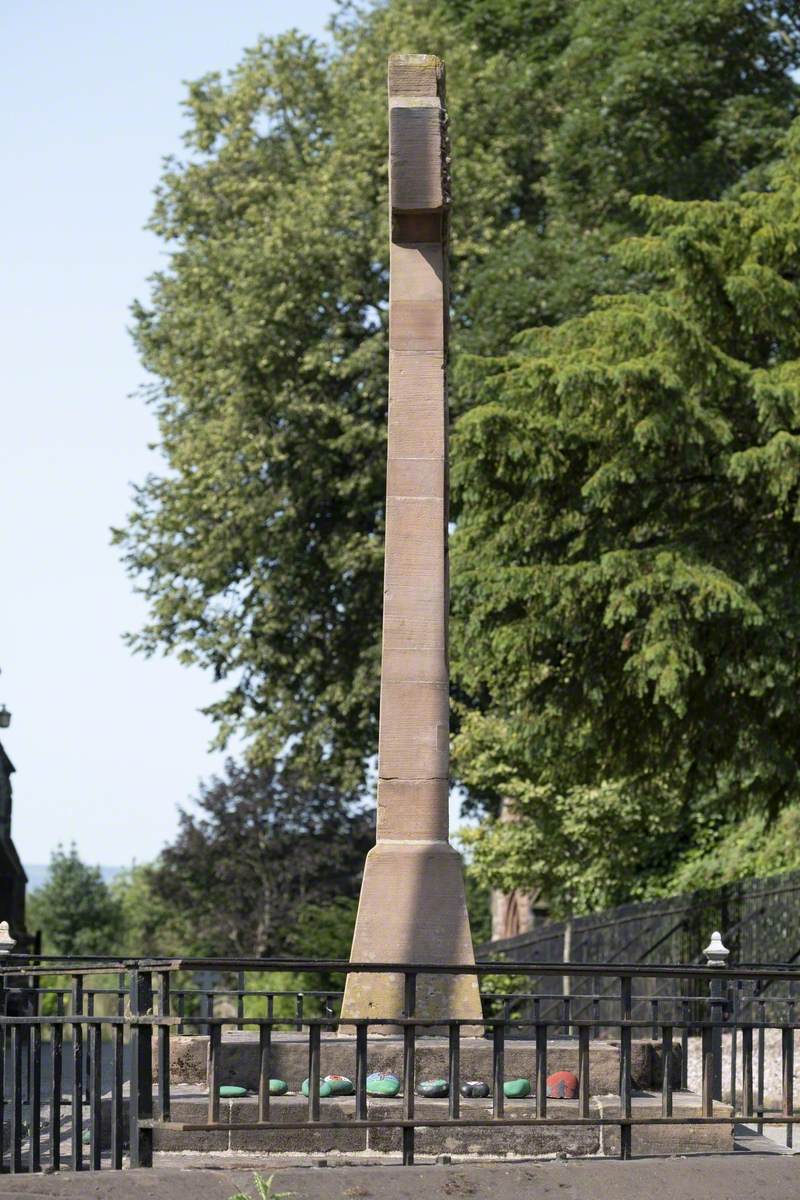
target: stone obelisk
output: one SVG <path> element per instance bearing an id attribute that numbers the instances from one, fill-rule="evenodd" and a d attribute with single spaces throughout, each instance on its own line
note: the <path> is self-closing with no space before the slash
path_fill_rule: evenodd
<path id="1" fill-rule="evenodd" d="M 394 55 L 389 59 L 390 213 L 389 396 L 384 601 L 380 717 L 377 840 L 367 858 L 350 961 L 411 964 L 466 965 L 474 963 L 460 857 L 449 844 L 448 562 L 447 261 L 449 189 L 443 63 L 432 55 Z M 476 975 L 427 975 L 418 978 L 416 1011 L 419 1017 L 480 1019 L 481 1007 Z M 359 973 L 347 977 L 341 1018 L 399 1016 L 403 1010 L 403 977 L 398 973 Z"/>

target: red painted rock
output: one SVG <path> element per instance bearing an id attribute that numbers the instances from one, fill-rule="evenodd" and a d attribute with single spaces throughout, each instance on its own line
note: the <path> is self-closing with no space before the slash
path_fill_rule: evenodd
<path id="1" fill-rule="evenodd" d="M 577 1076 L 570 1071 L 561 1071 L 548 1076 L 546 1082 L 548 1097 L 558 1099 L 574 1099 L 578 1098 L 579 1084 Z"/>

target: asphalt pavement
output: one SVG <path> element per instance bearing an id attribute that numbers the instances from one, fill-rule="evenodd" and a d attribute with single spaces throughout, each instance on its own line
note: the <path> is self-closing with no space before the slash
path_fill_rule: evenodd
<path id="1" fill-rule="evenodd" d="M 257 1168 L 264 1179 L 273 1176 L 271 1195 L 275 1200 L 283 1193 L 284 1200 L 421 1200 L 430 1197 L 474 1198 L 478 1200 L 687 1200 L 797 1200 L 800 1195 L 800 1158 L 791 1155 L 734 1153 L 680 1158 L 642 1159 L 625 1162 L 610 1159 L 438 1165 L 408 1167 L 384 1165 L 288 1166 L 254 1159 L 246 1169 L 221 1158 L 215 1167 L 193 1163 L 190 1158 L 151 1170 L 5 1177 L 0 1180 L 0 1197 L 30 1196 L 42 1200 L 73 1198 L 101 1200 L 230 1200 L 239 1193 L 258 1200 L 252 1172 Z"/>

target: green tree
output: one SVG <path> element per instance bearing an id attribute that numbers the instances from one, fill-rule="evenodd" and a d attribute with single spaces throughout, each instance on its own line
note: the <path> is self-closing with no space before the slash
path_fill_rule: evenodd
<path id="1" fill-rule="evenodd" d="M 475 365 L 475 405 L 458 423 L 455 480 L 462 512 L 453 550 L 457 672 L 463 690 L 482 699 L 465 717 L 456 745 L 459 769 L 469 784 L 512 799 L 521 820 L 489 824 L 472 836 L 476 867 L 486 880 L 507 887 L 540 884 L 556 906 L 580 909 L 656 890 L 681 860 L 713 847 L 738 820 L 756 815 L 768 821 L 798 798 L 800 641 L 800 121 L 788 136 L 784 157 L 767 176 L 767 188 L 715 202 L 636 201 L 648 234 L 621 244 L 619 262 L 652 287 L 606 297 L 586 316 L 525 334 L 507 357 Z"/>
<path id="2" fill-rule="evenodd" d="M 500 353 L 516 330 L 579 313 L 620 274 L 607 251 L 622 229 L 639 229 L 640 218 L 627 204 L 631 192 L 660 190 L 678 196 L 717 196 L 770 157 L 797 101 L 789 71 L 800 59 L 794 6 L 764 0 L 483 0 L 393 0 L 367 9 L 343 5 L 335 22 L 330 50 L 294 34 L 256 44 L 226 78 L 214 73 L 189 86 L 185 158 L 166 163 L 151 225 L 170 255 L 146 302 L 134 306 L 134 335 L 143 363 L 154 378 L 147 396 L 158 418 L 163 468 L 140 485 L 126 529 L 115 533 L 128 568 L 149 601 L 150 620 L 132 643 L 145 654 L 164 650 L 208 669 L 225 689 L 210 711 L 221 741 L 236 731 L 257 763 L 288 754 L 293 770 L 349 788 L 360 786 L 376 741 L 383 528 L 387 278 L 385 65 L 389 51 L 434 50 L 446 59 L 454 152 L 453 283 L 454 409 L 471 402 L 457 367 L 462 352 Z"/>
<path id="3" fill-rule="evenodd" d="M 46 882 L 30 894 L 27 903 L 27 923 L 30 928 L 42 930 L 44 953 L 64 955 L 114 955 L 122 952 L 123 919 L 121 906 L 103 879 L 99 867 L 91 867 L 82 862 L 73 843 L 68 853 L 60 846 L 52 853 Z"/>
<path id="4" fill-rule="evenodd" d="M 243 767 L 229 761 L 224 775 L 202 786 L 194 811 L 182 809 L 177 837 L 148 873 L 147 885 L 160 908 L 174 912 L 174 927 L 185 934 L 183 952 L 203 956 L 237 955 L 260 956 L 302 952 L 296 939 L 307 933 L 315 907 L 326 915 L 319 927 L 331 943 L 342 945 L 341 925 L 349 920 L 350 904 L 358 895 L 365 856 L 374 840 L 374 820 L 355 800 L 322 781 L 310 786 L 273 766 Z"/>

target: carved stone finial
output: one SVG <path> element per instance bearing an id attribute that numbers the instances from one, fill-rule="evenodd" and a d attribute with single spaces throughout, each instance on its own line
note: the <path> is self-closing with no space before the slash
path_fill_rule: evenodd
<path id="1" fill-rule="evenodd" d="M 721 935 L 719 931 L 713 931 L 709 945 L 704 949 L 703 954 L 707 957 L 708 961 L 707 965 L 714 967 L 726 965 L 726 961 L 729 956 L 730 952 L 724 945 L 721 939 Z"/>
<path id="2" fill-rule="evenodd" d="M 0 922 L 0 956 L 5 956 L 10 954 L 17 943 L 15 939 L 10 936 L 9 924 L 7 920 Z"/>

